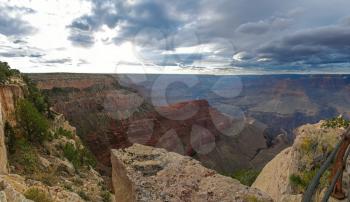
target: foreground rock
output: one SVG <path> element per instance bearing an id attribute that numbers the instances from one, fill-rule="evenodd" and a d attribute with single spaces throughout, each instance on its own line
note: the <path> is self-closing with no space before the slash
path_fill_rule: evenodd
<path id="1" fill-rule="evenodd" d="M 218 174 L 214 171 L 204 167 L 196 160 L 171 152 L 161 149 L 136 144 L 126 149 L 116 150 L 112 150 L 111 160 L 112 162 L 112 175 L 115 198 L 117 202 L 142 201 L 210 201 L 272 201 L 270 197 L 257 189 L 247 187 L 241 184 L 236 180 Z"/>
<path id="2" fill-rule="evenodd" d="M 292 176 L 300 176 L 301 180 L 311 179 L 311 175 L 320 164 L 326 159 L 327 155 L 333 148 L 335 146 L 344 130 L 340 128 L 336 129 L 322 127 L 323 120 L 319 123 L 315 124 L 307 124 L 296 129 L 296 138 L 294 144 L 280 153 L 271 161 L 266 165 L 252 186 L 261 190 L 267 193 L 276 201 L 283 201 L 287 202 L 294 201 L 296 202 L 301 201 L 302 195 L 305 188 L 298 184 L 290 180 Z M 315 201 L 321 201 L 325 188 L 328 187 L 328 178 L 327 173 L 321 180 L 318 192 L 317 190 Z M 349 171 L 345 171 L 343 176 L 344 188 L 349 188 L 346 183 L 349 179 Z M 331 198 L 329 201 L 337 201 Z M 343 201 L 348 201 L 347 199 Z"/>

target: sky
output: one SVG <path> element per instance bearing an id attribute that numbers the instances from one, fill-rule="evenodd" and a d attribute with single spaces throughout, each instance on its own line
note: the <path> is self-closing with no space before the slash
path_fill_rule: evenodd
<path id="1" fill-rule="evenodd" d="M 262 74 L 285 73 L 350 73 L 350 0 L 295 0 L 291 1 L 281 0 L 174 0 L 170 1 L 158 0 L 0 0 L 0 61 L 6 61 L 13 67 L 25 72 L 76 72 L 99 73 L 194 73 L 217 74 Z"/>

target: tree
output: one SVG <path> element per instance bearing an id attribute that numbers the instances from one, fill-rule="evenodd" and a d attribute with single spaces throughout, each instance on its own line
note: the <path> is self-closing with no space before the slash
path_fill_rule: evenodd
<path id="1" fill-rule="evenodd" d="M 39 90 L 34 82 L 26 76 L 23 76 L 23 79 L 27 85 L 28 89 L 28 97 L 27 95 L 28 100 L 32 102 L 39 112 L 44 114 L 45 113 L 49 112 L 49 106 L 47 97 L 43 95 L 41 91 Z"/>
<path id="2" fill-rule="evenodd" d="M 31 142 L 35 141 L 40 143 L 48 138 L 49 132 L 48 130 L 49 124 L 45 117 L 36 109 L 32 103 L 25 99 L 18 101 L 16 108 L 16 117 L 19 124 L 18 125 L 20 128 L 21 132 L 25 135 L 27 140 Z"/>
<path id="3" fill-rule="evenodd" d="M 16 137 L 15 132 L 11 125 L 10 126 L 9 122 L 6 122 L 4 128 L 5 135 L 6 139 L 6 143 L 8 151 L 11 154 L 13 154 L 15 151 Z"/>
<path id="4" fill-rule="evenodd" d="M 11 69 L 7 62 L 1 62 L 0 60 L 0 84 L 4 84 L 7 79 L 12 76 L 19 75 L 20 75 L 20 72 L 19 71 L 15 69 Z"/>

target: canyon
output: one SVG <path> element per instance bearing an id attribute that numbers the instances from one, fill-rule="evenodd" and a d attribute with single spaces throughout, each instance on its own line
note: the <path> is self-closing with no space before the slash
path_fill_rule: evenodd
<path id="1" fill-rule="evenodd" d="M 71 123 L 77 127 L 77 131 L 84 141 L 94 153 L 99 161 L 99 169 L 106 174 L 110 174 L 110 149 L 124 148 L 136 143 L 163 148 L 193 157 L 200 161 L 206 166 L 222 173 L 230 173 L 242 169 L 254 169 L 259 170 L 270 160 L 281 151 L 293 143 L 295 137 L 293 132 L 295 128 L 307 123 L 316 123 L 320 120 L 337 116 L 341 113 L 345 117 L 349 116 L 347 110 L 350 106 L 349 98 L 350 80 L 347 75 L 268 75 L 252 76 L 248 75 L 234 76 L 194 75 L 124 75 L 102 74 L 80 74 L 53 73 L 49 74 L 28 74 L 48 96 L 55 110 L 64 114 Z"/>
<path id="2" fill-rule="evenodd" d="M 110 149 L 126 148 L 135 143 L 162 148 L 195 158 L 208 168 L 214 169 L 221 173 L 229 174 L 239 169 L 260 169 L 280 151 L 289 144 L 287 135 L 280 134 L 272 140 L 266 132 L 266 125 L 251 117 L 231 117 L 211 106 L 207 100 L 203 99 L 181 101 L 164 106 L 153 105 L 142 92 L 129 86 L 122 85 L 122 81 L 117 75 L 66 74 L 33 74 L 29 75 L 48 96 L 54 110 L 64 114 L 71 123 L 77 128 L 77 132 L 83 140 L 95 155 L 100 163 L 98 168 L 103 173 L 109 176 L 111 167 L 110 160 Z"/>
<path id="3" fill-rule="evenodd" d="M 185 137 L 179 137 L 179 146 L 173 143 L 175 136 L 168 136 L 163 140 L 156 141 L 158 145 L 153 146 L 165 147 L 168 150 L 146 146 L 135 143 L 154 144 L 152 139 L 157 138 L 152 135 L 150 140 L 141 135 L 149 125 L 136 121 L 135 126 L 141 126 L 141 130 L 132 130 L 128 136 L 128 142 L 124 142 L 123 148 L 110 151 L 110 161 L 112 165 L 112 185 L 115 195 L 108 192 L 104 179 L 94 170 L 92 165 L 79 165 L 67 155 L 67 145 L 71 145 L 74 149 L 83 151 L 83 153 L 71 153 L 79 159 L 88 152 L 77 135 L 77 130 L 66 121 L 65 116 L 51 109 L 50 114 L 50 131 L 52 136 L 41 143 L 32 142 L 27 146 L 35 150 L 19 146 L 22 140 L 16 139 L 16 152 L 29 152 L 19 159 L 34 158 L 32 163 L 18 161 L 13 159 L 16 153 L 11 152 L 12 144 L 9 140 L 9 124 L 21 128 L 17 112 L 20 101 L 27 98 L 29 93 L 27 84 L 23 82 L 20 84 L 9 84 L 1 85 L 0 92 L 0 147 L 1 151 L 0 166 L 0 201 L 26 202 L 41 201 L 73 202 L 94 201 L 98 202 L 115 201 L 204 201 L 249 201 L 256 200 L 270 202 L 271 198 L 260 190 L 243 185 L 238 181 L 226 176 L 221 175 L 215 171 L 204 167 L 200 162 L 190 157 L 181 155 L 179 153 L 191 155 L 198 153 L 206 152 L 207 147 L 203 148 L 201 144 L 210 145 L 215 142 L 216 137 L 209 133 L 203 140 L 199 140 L 197 149 L 193 148 L 197 143 L 197 139 L 187 142 Z M 185 106 L 192 109 L 198 107 L 198 114 L 208 116 L 210 109 L 212 116 L 219 116 L 222 127 L 217 130 L 226 128 L 227 118 L 213 109 L 208 108 L 208 103 L 204 101 L 188 102 L 157 109 L 157 112 L 167 116 L 174 115 L 173 119 L 181 119 L 188 120 L 188 109 L 181 111 Z M 195 119 L 191 119 L 191 124 L 195 123 L 214 128 L 207 119 L 201 120 L 197 123 Z M 151 113 L 147 115 L 147 120 L 166 122 L 157 115 Z M 36 169 L 30 172 L 24 169 L 33 166 L 33 162 Z M 177 132 L 186 132 L 187 127 L 180 127 Z M 129 113 L 124 111 L 117 115 L 124 116 Z M 170 119 L 169 126 L 174 127 L 172 119 Z M 144 122 L 145 117 L 143 113 L 141 122 Z M 182 146 L 189 151 L 181 150 Z M 178 153 L 166 151 L 172 150 Z"/>

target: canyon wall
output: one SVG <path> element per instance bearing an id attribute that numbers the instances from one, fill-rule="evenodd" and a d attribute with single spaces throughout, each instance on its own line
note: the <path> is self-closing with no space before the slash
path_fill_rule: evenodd
<path id="1" fill-rule="evenodd" d="M 153 106 L 134 90 L 120 85 L 118 79 L 115 75 L 65 74 L 35 74 L 30 76 L 48 96 L 55 110 L 65 115 L 71 124 L 77 128 L 77 132 L 93 152 L 100 162 L 99 169 L 108 175 L 110 171 L 110 149 L 126 148 L 135 143 L 164 148 L 177 153 L 194 157 L 208 167 L 228 174 L 240 169 L 252 168 L 257 169 L 261 168 L 277 153 L 286 146 L 287 140 L 283 136 L 271 144 L 266 137 L 265 125 L 254 119 L 246 117 L 243 122 L 235 122 L 221 112 L 211 107 L 206 100 L 195 100 L 158 107 Z M 237 133 L 232 125 L 238 125 L 239 130 Z"/>
<path id="2" fill-rule="evenodd" d="M 7 151 L 5 143 L 4 124 L 5 126 L 2 114 L 2 104 L 0 104 L 0 139 L 0 174 L 6 174 L 8 172 L 7 167 L 8 163 L 7 156 Z"/>
<path id="3" fill-rule="evenodd" d="M 13 123 L 14 123 L 15 119 L 14 115 L 15 109 L 15 104 L 17 100 L 23 98 L 24 93 L 22 87 L 18 85 L 1 85 L 0 88 L 0 174 L 3 174 L 8 172 L 7 165 L 8 167 L 7 155 L 7 151 L 5 141 L 6 138 L 4 129 L 5 125 L 6 122 Z"/>
<path id="4" fill-rule="evenodd" d="M 121 86 L 116 75 L 65 74 L 40 74 L 29 76 L 38 82 L 38 86 L 46 92 L 55 110 L 65 115 L 71 124 L 77 128 L 77 132 L 95 155 L 100 162 L 99 169 L 109 175 L 110 169 L 110 149 L 126 148 L 135 143 L 163 148 L 181 154 L 191 156 L 200 161 L 206 166 L 224 173 L 230 173 L 239 169 L 253 168 L 257 169 L 261 168 L 280 151 L 287 146 L 287 139 L 282 136 L 271 144 L 265 133 L 266 125 L 254 119 L 248 117 L 241 123 L 236 123 L 240 131 L 235 134 L 234 128 L 230 127 L 232 120 L 210 106 L 206 100 L 195 100 L 158 107 L 153 106 L 134 90 Z M 225 135 L 221 132 L 232 130 Z"/>

